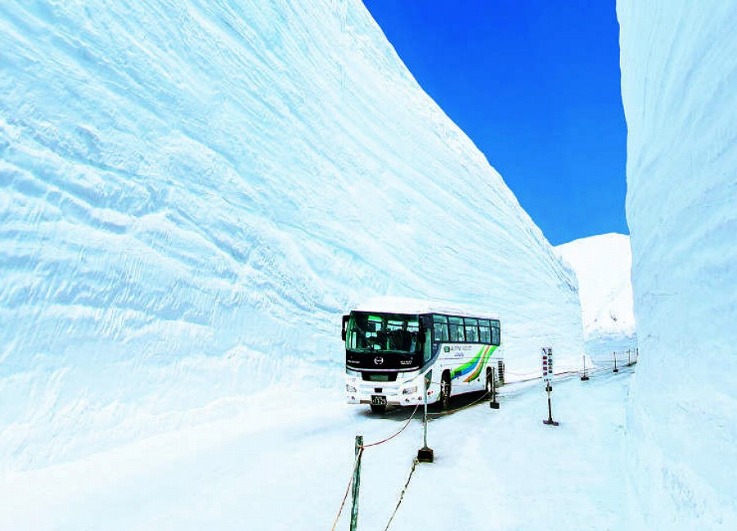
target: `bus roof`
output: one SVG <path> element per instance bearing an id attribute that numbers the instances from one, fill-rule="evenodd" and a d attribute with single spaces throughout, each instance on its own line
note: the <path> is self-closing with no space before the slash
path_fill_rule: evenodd
<path id="1" fill-rule="evenodd" d="M 406 298 L 390 297 L 377 297 L 369 300 L 355 308 L 356 311 L 367 312 L 389 313 L 402 314 L 425 314 L 434 313 L 468 317 L 486 318 L 500 320 L 497 314 L 486 312 L 477 313 L 435 301 Z"/>

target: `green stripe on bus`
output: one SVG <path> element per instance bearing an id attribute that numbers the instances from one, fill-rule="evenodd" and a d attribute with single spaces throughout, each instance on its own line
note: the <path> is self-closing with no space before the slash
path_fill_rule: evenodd
<path id="1" fill-rule="evenodd" d="M 480 361 L 480 362 L 470 376 L 466 378 L 465 382 L 469 382 L 478 378 L 483 368 L 487 363 L 489 358 L 496 348 L 496 346 L 490 346 L 486 348 L 486 349 Z"/>
<path id="2" fill-rule="evenodd" d="M 461 376 L 467 373 L 479 362 L 486 347 L 482 347 L 474 357 L 470 360 L 462 365 L 451 371 L 451 379 Z"/>

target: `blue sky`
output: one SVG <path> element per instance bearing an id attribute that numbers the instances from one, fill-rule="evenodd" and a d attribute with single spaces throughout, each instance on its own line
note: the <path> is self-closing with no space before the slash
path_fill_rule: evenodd
<path id="1" fill-rule="evenodd" d="M 628 233 L 625 217 L 625 192 L 626 130 L 620 92 L 618 29 L 614 0 L 363 0 L 366 5 L 419 83 L 485 154 L 553 245 L 583 237 L 610 232 Z"/>

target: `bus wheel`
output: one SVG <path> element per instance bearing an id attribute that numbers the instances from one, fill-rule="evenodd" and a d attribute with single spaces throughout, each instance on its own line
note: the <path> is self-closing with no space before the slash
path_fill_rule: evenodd
<path id="1" fill-rule="evenodd" d="M 371 410 L 372 412 L 377 414 L 381 414 L 385 413 L 386 409 L 386 405 L 379 405 L 371 404 Z"/>
<path id="2" fill-rule="evenodd" d="M 448 373 L 444 373 L 441 381 L 439 402 L 442 410 L 446 410 L 449 409 L 450 396 L 451 392 L 451 382 L 450 377 Z"/>

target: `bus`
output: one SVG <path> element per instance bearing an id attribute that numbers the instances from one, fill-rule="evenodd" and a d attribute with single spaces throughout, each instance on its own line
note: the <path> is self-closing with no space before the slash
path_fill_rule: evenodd
<path id="1" fill-rule="evenodd" d="M 424 403 L 423 390 L 427 383 L 427 404 L 438 403 L 443 410 L 448 410 L 450 397 L 464 393 L 491 389 L 504 383 L 504 361 L 502 352 L 500 318 L 495 315 L 479 315 L 433 307 L 422 302 L 375 301 L 344 315 L 342 321 L 342 338 L 345 342 L 346 358 L 346 397 L 349 404 L 368 404 L 375 413 L 384 412 L 387 406 L 412 406 Z"/>

